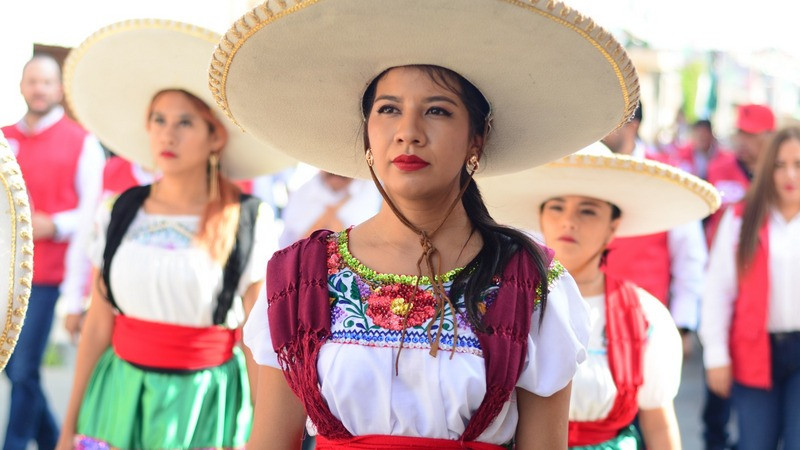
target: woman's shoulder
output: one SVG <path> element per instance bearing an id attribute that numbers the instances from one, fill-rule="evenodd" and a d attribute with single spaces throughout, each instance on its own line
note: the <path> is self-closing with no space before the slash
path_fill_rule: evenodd
<path id="1" fill-rule="evenodd" d="M 665 326 L 677 329 L 670 312 L 663 303 L 643 288 L 636 286 L 635 289 L 644 315 L 651 327 L 663 327 Z"/>
<path id="2" fill-rule="evenodd" d="M 325 256 L 329 248 L 337 242 L 336 237 L 340 234 L 327 230 L 317 230 L 308 237 L 298 240 L 290 245 L 276 251 L 270 260 L 278 262 L 282 260 L 298 258 L 312 258 L 315 256 Z"/>
<path id="3" fill-rule="evenodd" d="M 551 289 L 567 272 L 565 268 L 554 256 L 554 251 L 548 247 L 532 239 L 533 248 L 538 252 L 538 257 L 542 259 L 546 274 L 546 283 L 540 283 L 541 286 L 545 284 Z M 522 246 L 518 246 L 512 255 L 507 266 L 506 274 L 508 274 L 508 269 L 514 269 L 519 270 L 523 268 L 527 271 L 538 272 L 539 262 L 535 261 L 535 256 Z M 521 263 L 516 265 L 509 264 L 516 259 Z"/>

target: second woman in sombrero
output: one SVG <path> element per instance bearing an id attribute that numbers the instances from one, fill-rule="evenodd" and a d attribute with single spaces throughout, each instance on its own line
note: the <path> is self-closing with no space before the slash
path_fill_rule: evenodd
<path id="1" fill-rule="evenodd" d="M 249 435 L 252 410 L 244 353 L 237 346 L 237 329 L 243 324 L 244 308 L 254 303 L 264 279 L 265 259 L 273 249 L 267 229 L 271 217 L 262 213 L 259 200 L 241 193 L 228 177 L 249 177 L 285 167 L 292 160 L 266 147 L 233 127 L 217 111 L 205 87 L 204 67 L 219 35 L 189 24 L 154 20 L 131 20 L 102 28 L 72 52 L 66 63 L 65 82 L 67 97 L 77 117 L 117 154 L 162 174 L 153 185 L 131 188 L 99 208 L 90 255 L 94 268 L 92 299 L 79 345 L 72 392 L 58 448 L 242 448 Z"/>
<path id="2" fill-rule="evenodd" d="M 693 176 L 663 164 L 613 154 L 600 143 L 591 148 L 543 166 L 510 176 L 480 180 L 489 209 L 498 217 L 526 228 L 540 230 L 546 242 L 574 278 L 590 310 L 591 328 L 587 362 L 579 367 L 574 380 L 570 407 L 569 442 L 570 448 L 618 450 L 641 448 L 638 434 L 631 424 L 637 412 L 645 445 L 652 449 L 680 449 L 680 438 L 672 402 L 679 388 L 682 352 L 681 340 L 669 312 L 658 300 L 636 285 L 604 274 L 602 267 L 606 246 L 614 237 L 649 234 L 707 216 L 719 206 L 719 195 L 713 187 Z"/>
<path id="3" fill-rule="evenodd" d="M 319 448 L 462 448 L 495 449 L 516 439 L 517 448 L 565 448 L 570 381 L 584 355 L 589 323 L 575 284 L 549 252 L 518 231 L 496 223 L 487 212 L 472 175 L 510 173 L 568 154 L 605 135 L 628 117 L 638 95 L 635 73 L 622 47 L 592 21 L 556 1 L 337 0 L 266 3 L 238 20 L 221 42 L 211 63 L 211 90 L 236 123 L 256 137 L 328 172 L 374 179 L 384 198 L 384 208 L 370 220 L 349 230 L 321 231 L 275 254 L 267 270 L 267 300 L 255 306 L 245 328 L 245 340 L 261 365 L 251 444 L 254 448 L 297 449 L 307 413 Z"/>

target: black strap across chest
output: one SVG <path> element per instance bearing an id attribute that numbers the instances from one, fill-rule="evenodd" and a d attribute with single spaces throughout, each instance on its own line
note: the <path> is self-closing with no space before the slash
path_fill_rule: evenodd
<path id="1" fill-rule="evenodd" d="M 233 303 L 233 299 L 244 269 L 251 256 L 255 235 L 255 224 L 260 204 L 260 199 L 247 194 L 242 194 L 240 198 L 241 207 L 235 243 L 223 269 L 223 287 L 217 299 L 217 304 L 213 314 L 213 323 L 217 325 L 223 323 Z M 150 192 L 150 185 L 134 187 L 120 194 L 112 208 L 111 215 L 106 234 L 106 240 L 101 271 L 106 288 L 106 297 L 111 304 L 122 313 L 114 298 L 110 281 L 110 269 L 113 258 L 125 234 Z"/>

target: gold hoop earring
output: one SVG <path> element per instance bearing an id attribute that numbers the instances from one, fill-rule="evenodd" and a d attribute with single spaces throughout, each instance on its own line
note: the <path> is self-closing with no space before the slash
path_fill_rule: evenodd
<path id="1" fill-rule="evenodd" d="M 209 157 L 209 195 L 210 201 L 214 201 L 218 199 L 220 195 L 219 188 L 219 177 L 218 173 L 219 165 L 219 155 L 216 153 L 212 153 Z"/>
<path id="2" fill-rule="evenodd" d="M 479 160 L 477 155 L 473 155 L 468 159 L 467 166 L 467 167 L 471 175 L 475 173 L 479 168 L 480 165 Z"/>
<path id="3" fill-rule="evenodd" d="M 374 163 L 374 156 L 372 151 L 371 148 L 368 148 L 365 153 L 365 159 L 369 167 L 372 167 Z"/>

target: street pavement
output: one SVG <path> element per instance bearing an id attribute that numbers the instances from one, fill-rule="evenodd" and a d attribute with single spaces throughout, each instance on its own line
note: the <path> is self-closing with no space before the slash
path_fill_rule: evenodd
<path id="1" fill-rule="evenodd" d="M 702 450 L 702 445 L 700 415 L 704 396 L 703 377 L 700 353 L 695 344 L 695 350 L 689 358 L 684 361 L 681 386 L 675 404 L 684 450 Z M 44 389 L 59 422 L 63 418 L 67 405 L 71 387 L 75 356 L 75 349 L 60 331 L 54 330 L 54 349 L 57 359 L 62 359 L 59 364 L 44 367 L 42 372 Z M 8 408 L 10 387 L 7 378 L 3 376 L 0 380 L 0 443 L 4 437 L 8 414 Z M 29 448 L 34 449 L 35 445 L 31 444 Z M 54 329 L 58 326 L 54 324 Z"/>

